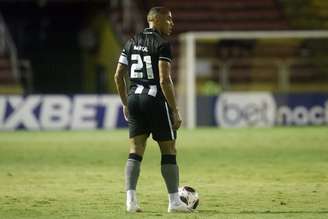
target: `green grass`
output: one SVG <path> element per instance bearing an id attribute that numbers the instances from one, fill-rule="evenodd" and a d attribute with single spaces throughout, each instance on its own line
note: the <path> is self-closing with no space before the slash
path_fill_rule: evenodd
<path id="1" fill-rule="evenodd" d="M 196 188 L 200 195 L 200 205 L 197 213 L 189 214 L 167 214 L 167 196 L 165 186 L 160 174 L 160 155 L 158 147 L 152 140 L 148 140 L 148 147 L 143 161 L 141 174 L 138 186 L 138 196 L 144 212 L 136 215 L 125 213 L 124 168 L 128 151 L 127 130 L 82 132 L 0 132 L 0 219 L 25 218 L 92 218 L 96 219 L 105 218 L 239 218 L 253 219 L 268 218 L 272 219 L 289 218 L 301 219 L 310 218 L 328 218 L 328 127 L 314 128 L 235 129 L 200 129 L 192 131 L 180 130 L 177 145 L 181 179 L 181 185 L 190 185 Z"/>

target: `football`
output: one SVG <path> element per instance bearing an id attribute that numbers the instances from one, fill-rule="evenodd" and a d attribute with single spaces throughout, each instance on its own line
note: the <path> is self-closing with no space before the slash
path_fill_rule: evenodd
<path id="1" fill-rule="evenodd" d="M 193 188 L 189 186 L 184 186 L 179 188 L 179 194 L 180 198 L 183 202 L 187 204 L 188 207 L 192 209 L 196 209 L 199 204 L 199 196 L 197 191 Z"/>

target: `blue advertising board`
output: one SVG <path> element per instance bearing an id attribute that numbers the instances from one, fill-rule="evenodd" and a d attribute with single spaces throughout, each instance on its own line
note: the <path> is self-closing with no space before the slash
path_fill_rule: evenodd
<path id="1" fill-rule="evenodd" d="M 294 126 L 317 125 L 328 125 L 328 93 L 309 93 L 275 94 L 264 92 L 228 92 L 217 96 L 199 96 L 197 99 L 197 126 L 209 126 L 232 127 L 260 127 L 283 126 Z"/>
<path id="2" fill-rule="evenodd" d="M 287 126 L 328 125 L 328 93 L 306 93 L 284 94 L 274 94 L 266 92 L 227 92 L 217 96 L 201 96 L 197 97 L 197 126 L 229 127 L 260 127 Z M 76 95 L 72 96 L 64 95 L 32 95 L 28 96 L 8 95 L 2 95 L 0 98 L 0 130 L 8 131 L 13 130 L 78 130 L 109 129 L 122 128 L 127 127 L 127 123 L 124 118 L 120 98 L 116 95 Z"/>
<path id="3" fill-rule="evenodd" d="M 75 130 L 92 129 L 108 129 L 128 127 L 123 115 L 121 103 L 119 97 L 115 95 L 77 95 L 73 96 L 61 95 L 36 95 L 24 96 L 11 95 L 7 96 L 0 96 L 0 130 L 15 130 L 19 129 L 36 130 L 60 130 L 71 129 Z"/>

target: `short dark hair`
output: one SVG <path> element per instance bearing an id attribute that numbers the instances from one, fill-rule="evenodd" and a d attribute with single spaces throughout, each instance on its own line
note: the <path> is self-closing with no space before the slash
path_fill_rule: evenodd
<path id="1" fill-rule="evenodd" d="M 158 7 L 154 7 L 150 9 L 147 15 L 147 20 L 148 22 L 153 21 L 155 17 L 159 15 L 164 15 L 171 11 L 168 8 L 160 6 L 156 6 Z"/>

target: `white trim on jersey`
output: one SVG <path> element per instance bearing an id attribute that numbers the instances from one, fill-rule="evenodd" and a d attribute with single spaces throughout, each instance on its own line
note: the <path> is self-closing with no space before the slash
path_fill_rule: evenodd
<path id="1" fill-rule="evenodd" d="M 157 86 L 155 85 L 150 85 L 150 89 L 149 90 L 148 95 L 155 97 L 156 97 L 157 91 Z"/>
<path id="2" fill-rule="evenodd" d="M 135 94 L 141 94 L 144 88 L 145 87 L 141 85 L 137 85 L 137 87 L 135 91 Z"/>
<path id="3" fill-rule="evenodd" d="M 169 124 L 171 135 L 172 140 L 176 139 L 174 138 L 174 134 L 171 121 L 169 113 L 169 111 L 168 106 L 166 101 L 165 103 L 166 111 Z"/>
<path id="4" fill-rule="evenodd" d="M 123 52 L 120 57 L 118 62 L 125 65 L 128 65 L 128 60 L 125 54 Z"/>
<path id="5" fill-rule="evenodd" d="M 159 59 L 162 59 L 167 61 L 169 62 L 173 61 L 169 58 L 167 57 L 159 57 Z"/>

